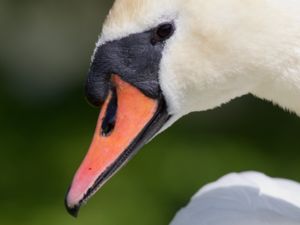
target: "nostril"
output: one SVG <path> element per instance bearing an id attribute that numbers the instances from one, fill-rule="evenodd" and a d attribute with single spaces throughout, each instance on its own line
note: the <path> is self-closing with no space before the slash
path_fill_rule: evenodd
<path id="1" fill-rule="evenodd" d="M 113 131 L 115 127 L 116 118 L 117 108 L 117 94 L 116 89 L 114 86 L 112 89 L 112 95 L 109 103 L 107 107 L 106 113 L 102 123 L 101 131 L 101 135 L 105 137 L 109 136 Z"/>

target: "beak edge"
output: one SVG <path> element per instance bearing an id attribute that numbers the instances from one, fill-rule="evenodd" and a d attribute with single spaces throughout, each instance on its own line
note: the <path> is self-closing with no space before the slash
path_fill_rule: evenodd
<path id="1" fill-rule="evenodd" d="M 93 142 L 87 155 L 81 166 L 77 172 L 67 193 L 65 200 L 65 206 L 69 214 L 76 218 L 83 202 L 89 198 L 88 194 L 91 189 L 96 190 L 101 183 L 97 183 L 97 179 L 108 169 L 115 163 L 115 171 L 107 171 L 106 178 L 101 181 L 102 184 L 129 160 L 123 158 L 129 158 L 142 146 L 154 136 L 170 117 L 167 112 L 165 102 L 163 96 L 155 100 L 143 95 L 139 90 L 115 75 L 113 81 L 117 88 L 118 102 L 118 108 L 117 113 L 123 116 L 117 117 L 115 131 L 108 137 L 102 137 L 100 133 L 101 129 L 101 125 L 110 101 L 111 95 L 108 97 L 101 110 Z M 122 144 L 120 149 L 115 149 L 116 143 L 119 145 Z M 90 183 L 98 184 L 91 188 Z M 130 154 L 125 149 L 131 149 Z M 124 131 L 126 131 L 126 135 L 124 137 Z M 110 151 L 105 150 L 110 148 Z M 121 161 L 117 159 L 120 157 Z M 82 198 L 75 197 L 82 196 Z M 125 152 L 125 156 L 122 154 Z"/>

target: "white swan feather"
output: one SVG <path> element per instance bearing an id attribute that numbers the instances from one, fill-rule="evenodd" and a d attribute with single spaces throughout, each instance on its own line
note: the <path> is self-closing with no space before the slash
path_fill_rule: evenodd
<path id="1" fill-rule="evenodd" d="M 204 187 L 192 198 L 191 202 L 176 215 L 171 225 L 300 225 L 300 184 L 289 180 L 275 178 L 271 178 L 263 174 L 255 172 L 245 172 L 243 173 L 235 173 L 227 175 L 216 182 L 209 184 Z"/>

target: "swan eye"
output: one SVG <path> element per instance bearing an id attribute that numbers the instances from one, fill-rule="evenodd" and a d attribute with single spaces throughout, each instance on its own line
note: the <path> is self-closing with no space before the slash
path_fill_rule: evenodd
<path id="1" fill-rule="evenodd" d="M 162 42 L 166 40 L 171 37 L 174 32 L 174 28 L 173 24 L 167 23 L 159 25 L 155 30 L 155 33 L 153 39 L 152 38 L 152 43 L 154 44 L 158 42 Z"/>

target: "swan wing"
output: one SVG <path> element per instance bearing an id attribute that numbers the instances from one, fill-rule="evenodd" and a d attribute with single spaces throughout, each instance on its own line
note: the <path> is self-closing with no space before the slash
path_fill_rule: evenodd
<path id="1" fill-rule="evenodd" d="M 300 225 L 300 184 L 296 182 L 284 179 L 271 178 L 261 173 L 255 172 L 245 172 L 243 173 L 233 173 L 225 176 L 213 183 L 206 185 L 196 193 L 187 206 L 179 211 L 170 225 Z"/>

